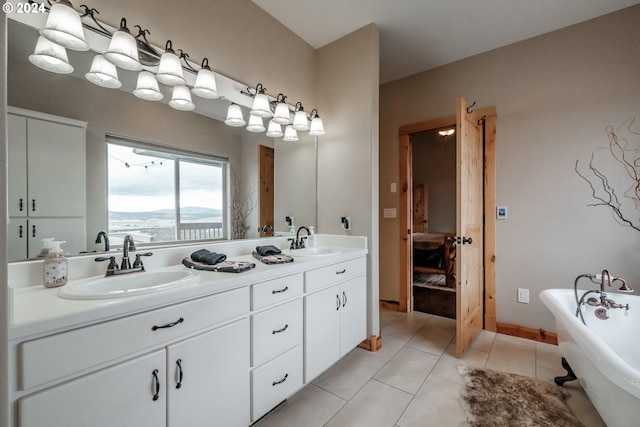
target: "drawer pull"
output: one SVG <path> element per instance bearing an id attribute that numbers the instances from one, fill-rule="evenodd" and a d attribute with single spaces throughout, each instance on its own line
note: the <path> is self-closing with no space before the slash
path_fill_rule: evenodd
<path id="1" fill-rule="evenodd" d="M 272 386 L 275 386 L 284 383 L 288 377 L 288 372 L 282 379 L 278 381 L 274 381 L 272 384 Z"/>
<path id="2" fill-rule="evenodd" d="M 183 373 L 182 366 L 181 367 L 182 360 L 181 359 L 177 359 L 176 363 L 178 370 L 178 380 L 176 385 L 176 389 L 180 389 L 182 385 L 183 377 Z"/>
<path id="3" fill-rule="evenodd" d="M 338 275 L 346 273 L 346 269 L 344 269 L 340 271 L 336 271 L 337 276 Z"/>
<path id="4" fill-rule="evenodd" d="M 185 320 L 181 317 L 176 321 L 175 322 L 160 326 L 155 325 L 151 328 L 154 332 L 155 331 L 159 329 L 170 328 L 175 326 L 183 322 Z"/>
<path id="5" fill-rule="evenodd" d="M 343 292 L 343 300 L 342 307 L 344 308 L 346 306 L 347 300 L 346 292 L 344 290 Z"/>
<path id="6" fill-rule="evenodd" d="M 283 293 L 289 290 L 288 286 L 286 286 L 282 289 L 276 290 L 272 290 L 272 294 Z"/>
<path id="7" fill-rule="evenodd" d="M 153 401 L 157 401 L 159 399 L 160 387 L 160 382 L 158 376 L 158 369 L 156 369 L 152 372 L 153 380 L 153 386 L 152 390 L 154 393 L 153 397 Z"/>
<path id="8" fill-rule="evenodd" d="M 281 333 L 287 330 L 288 329 L 288 325 L 287 323 L 284 327 L 278 330 L 273 330 L 272 333 L 274 335 L 278 333 Z"/>

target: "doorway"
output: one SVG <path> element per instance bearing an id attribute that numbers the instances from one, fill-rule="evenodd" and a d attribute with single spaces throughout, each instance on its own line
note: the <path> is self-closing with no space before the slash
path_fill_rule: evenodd
<path id="1" fill-rule="evenodd" d="M 492 107 L 475 111 L 473 116 L 481 118 L 484 137 L 481 158 L 483 187 L 482 202 L 484 214 L 484 228 L 482 242 L 481 266 L 483 285 L 482 294 L 479 298 L 483 299 L 483 312 L 479 320 L 480 326 L 492 331 L 496 331 L 495 299 L 495 186 L 496 109 Z M 413 263 L 412 224 L 413 192 L 412 153 L 411 137 L 415 134 L 446 128 L 455 123 L 457 133 L 462 128 L 456 115 L 418 123 L 401 127 L 399 131 L 400 189 L 399 218 L 400 257 L 399 280 L 399 310 L 406 312 L 412 311 L 414 306 L 412 287 Z M 457 115 L 464 114 L 464 107 L 461 114 L 459 110 Z M 461 286 L 458 279 L 457 287 Z M 455 186 L 460 187 L 460 181 Z"/>

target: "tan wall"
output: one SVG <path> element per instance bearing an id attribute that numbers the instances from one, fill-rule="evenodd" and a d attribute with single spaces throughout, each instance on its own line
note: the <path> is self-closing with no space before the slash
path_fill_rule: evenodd
<path id="1" fill-rule="evenodd" d="M 457 95 L 482 107 L 494 105 L 497 109 L 497 204 L 509 206 L 509 219 L 497 223 L 497 321 L 554 330 L 552 317 L 537 297 L 541 290 L 552 287 L 571 288 L 576 276 L 606 268 L 634 283 L 640 283 L 640 271 L 636 268 L 640 253 L 640 233 L 617 224 L 607 208 L 586 206 L 593 202 L 589 188 L 574 172 L 575 161 L 587 162 L 595 150 L 598 161 L 606 162 L 607 136 L 604 129 L 609 125 L 618 126 L 631 115 L 640 114 L 640 5 L 616 13 L 476 56 L 436 69 L 381 86 L 380 101 L 380 158 L 384 159 L 380 168 L 380 207 L 398 207 L 398 193 L 389 193 L 389 183 L 398 181 L 398 128 L 403 125 L 453 115 Z M 380 299 L 398 301 L 398 242 L 398 221 L 382 218 L 380 228 L 380 258 L 391 264 L 380 273 Z M 517 304 L 516 297 L 518 287 L 530 289 L 530 305 Z"/>

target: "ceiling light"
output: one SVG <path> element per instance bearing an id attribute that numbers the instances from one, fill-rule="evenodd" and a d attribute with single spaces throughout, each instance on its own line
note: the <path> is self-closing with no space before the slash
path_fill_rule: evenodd
<path id="1" fill-rule="evenodd" d="M 106 59 L 122 69 L 133 71 L 138 71 L 142 69 L 142 66 L 139 61 L 138 49 L 136 40 L 131 34 L 129 30 L 126 26 L 126 19 L 122 17 L 119 30 L 113 34 L 108 50 L 103 54 Z"/>
<path id="2" fill-rule="evenodd" d="M 68 74 L 73 72 L 73 66 L 69 63 L 66 51 L 64 47 L 52 42 L 43 36 L 39 36 L 34 53 L 29 56 L 29 61 L 40 68 L 52 72 L 60 74 Z"/>
<path id="3" fill-rule="evenodd" d="M 172 44 L 171 40 L 167 40 L 165 48 L 165 53 L 162 54 L 159 65 L 158 71 L 156 75 L 157 80 L 163 84 L 175 86 L 185 85 L 186 81 L 184 77 L 181 64 L 180 59 L 172 48 Z"/>
<path id="4" fill-rule="evenodd" d="M 309 125 L 308 121 L 307 116 L 301 103 L 302 102 L 298 102 L 295 107 L 295 113 L 292 127 L 297 131 L 309 131 Z M 286 138 L 286 131 L 285 136 Z"/>
<path id="5" fill-rule="evenodd" d="M 286 125 L 291 124 L 291 119 L 289 107 L 285 102 L 286 98 L 281 92 L 277 97 L 276 101 L 277 103 L 273 117 L 273 121 L 278 124 L 282 125 Z"/>
<path id="6" fill-rule="evenodd" d="M 327 132 L 325 132 L 322 120 L 318 114 L 315 108 L 311 113 L 311 118 L 312 116 L 311 123 L 309 133 L 310 136 L 322 136 Z"/>
<path id="7" fill-rule="evenodd" d="M 250 114 L 249 122 L 247 128 L 248 131 L 258 133 L 265 131 L 265 127 L 264 126 L 262 117 L 257 116 L 252 114 Z"/>
<path id="8" fill-rule="evenodd" d="M 266 90 L 260 82 L 256 87 L 255 92 L 253 104 L 250 114 L 260 117 L 265 118 L 272 117 L 273 114 L 270 108 L 270 103 L 268 98 L 266 94 L 265 95 Z"/>
<path id="9" fill-rule="evenodd" d="M 49 40 L 69 49 L 84 51 L 90 49 L 84 38 L 84 33 L 81 20 L 79 14 L 73 8 L 72 4 L 67 0 L 60 0 L 52 5 L 44 28 L 40 30 L 40 34 Z"/>
<path id="10" fill-rule="evenodd" d="M 120 88 L 122 85 L 118 78 L 116 66 L 105 59 L 103 55 L 96 55 L 93 60 L 90 71 L 84 75 L 89 81 L 99 86 L 107 88 Z"/>
<path id="11" fill-rule="evenodd" d="M 440 136 L 444 137 L 453 135 L 455 133 L 455 129 L 454 128 L 450 128 L 452 129 L 441 130 L 438 132 Z"/>
<path id="12" fill-rule="evenodd" d="M 274 137 L 276 138 L 281 137 L 284 135 L 280 124 L 276 122 L 275 122 L 274 119 L 270 120 L 266 134 L 266 136 L 270 137 Z"/>
<path id="13" fill-rule="evenodd" d="M 156 101 L 160 100 L 165 96 L 160 92 L 158 83 L 154 75 L 147 71 L 141 71 L 138 76 L 136 89 L 133 92 L 136 97 L 146 100 L 152 101 Z"/>
<path id="14" fill-rule="evenodd" d="M 169 101 L 169 105 L 173 108 L 182 111 L 190 111 L 196 108 L 193 102 L 192 103 L 191 93 L 187 87 L 183 85 L 179 86 L 173 86 L 173 93 L 171 101 Z"/>
<path id="15" fill-rule="evenodd" d="M 246 123 L 243 117 L 241 107 L 233 102 L 228 108 L 227 115 L 225 122 L 228 126 L 236 127 L 240 127 L 245 125 Z"/>
<path id="16" fill-rule="evenodd" d="M 292 125 L 287 125 L 285 129 L 284 137 L 283 140 L 289 142 L 293 142 L 298 141 L 297 131 L 294 129 Z"/>
<path id="17" fill-rule="evenodd" d="M 197 96 L 208 99 L 215 99 L 219 97 L 216 84 L 215 76 L 208 64 L 208 58 L 203 58 L 202 67 L 198 72 L 194 86 L 191 91 Z"/>

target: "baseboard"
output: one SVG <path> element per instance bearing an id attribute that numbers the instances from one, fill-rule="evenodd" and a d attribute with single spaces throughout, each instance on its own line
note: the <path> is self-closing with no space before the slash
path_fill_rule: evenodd
<path id="1" fill-rule="evenodd" d="M 382 308 L 395 311 L 400 311 L 399 304 L 399 302 L 394 301 L 390 301 L 380 300 L 379 302 L 380 308 Z"/>
<path id="2" fill-rule="evenodd" d="M 536 329 L 515 325 L 497 322 L 496 325 L 496 332 L 499 333 L 546 343 L 556 345 L 558 344 L 557 334 L 540 329 Z"/>
<path id="3" fill-rule="evenodd" d="M 382 334 L 379 335 L 381 336 L 378 336 L 372 335 L 370 339 L 362 341 L 358 346 L 360 348 L 364 349 L 368 351 L 375 352 L 379 350 L 382 346 Z"/>

